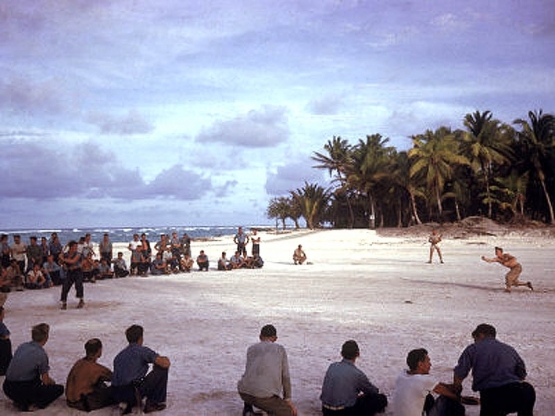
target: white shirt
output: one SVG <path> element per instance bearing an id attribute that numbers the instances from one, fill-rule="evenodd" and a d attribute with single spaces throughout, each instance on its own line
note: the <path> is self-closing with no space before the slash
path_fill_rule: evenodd
<path id="1" fill-rule="evenodd" d="M 393 401 L 394 416 L 422 416 L 426 396 L 436 387 L 439 383 L 428 374 L 410 374 L 405 370 L 397 377 Z"/>

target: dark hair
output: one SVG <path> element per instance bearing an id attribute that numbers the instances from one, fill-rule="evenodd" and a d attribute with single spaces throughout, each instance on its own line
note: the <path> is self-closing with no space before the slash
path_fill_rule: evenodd
<path id="1" fill-rule="evenodd" d="M 32 340 L 38 343 L 40 343 L 44 341 L 48 338 L 49 332 L 49 325 L 45 323 L 41 323 L 39 324 L 34 326 L 31 333 L 32 335 Z"/>
<path id="2" fill-rule="evenodd" d="M 277 331 L 275 327 L 273 325 L 269 324 L 264 326 L 263 326 L 260 333 L 260 337 L 264 337 L 265 338 L 277 336 Z"/>
<path id="3" fill-rule="evenodd" d="M 472 337 L 474 338 L 481 334 L 487 337 L 490 337 L 495 338 L 496 336 L 496 328 L 489 324 L 484 323 L 479 325 L 478 325 L 474 331 L 472 333 Z"/>
<path id="4" fill-rule="evenodd" d="M 350 360 L 352 360 L 358 357 L 360 352 L 358 345 L 355 340 L 348 340 L 342 345 L 341 354 L 343 358 Z"/>
<path id="5" fill-rule="evenodd" d="M 79 244 L 74 240 L 72 240 L 67 243 L 68 248 L 70 248 Z"/>
<path id="6" fill-rule="evenodd" d="M 5 310 L 3 306 L 0 306 L 0 316 L 4 311 Z"/>
<path id="7" fill-rule="evenodd" d="M 143 335 L 144 330 L 142 326 L 134 324 L 128 328 L 127 329 L 125 334 L 126 334 L 127 341 L 130 343 L 138 343 L 138 342 Z"/>
<path id="8" fill-rule="evenodd" d="M 497 246 L 493 249 L 495 249 L 495 251 L 499 251 L 503 252 L 503 248 Z"/>
<path id="9" fill-rule="evenodd" d="M 427 350 L 423 348 L 418 348 L 420 349 L 414 349 L 409 352 L 406 359 L 406 362 L 410 370 L 413 371 L 417 368 L 419 363 L 425 360 L 425 359 L 428 354 Z"/>
<path id="10" fill-rule="evenodd" d="M 99 338 L 94 338 L 87 341 L 84 346 L 86 352 L 86 356 L 88 357 L 92 357 L 96 354 L 102 349 L 102 343 Z"/>

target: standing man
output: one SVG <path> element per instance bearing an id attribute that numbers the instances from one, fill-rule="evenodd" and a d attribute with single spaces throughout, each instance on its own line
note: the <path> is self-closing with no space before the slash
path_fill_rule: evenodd
<path id="1" fill-rule="evenodd" d="M 31 236 L 29 240 L 29 246 L 27 246 L 26 257 L 27 255 L 27 267 L 26 272 L 32 270 L 35 264 L 42 266 L 42 261 L 43 255 L 42 248 L 38 245 L 38 241 L 36 236 Z"/>
<path id="2" fill-rule="evenodd" d="M 99 244 L 99 251 L 101 260 L 105 259 L 109 266 L 111 263 L 113 256 L 113 252 L 112 243 L 109 238 L 109 234 L 104 232 L 103 239 Z"/>
<path id="3" fill-rule="evenodd" d="M 106 385 L 104 381 L 110 381 L 112 377 L 112 371 L 106 367 L 97 363 L 98 358 L 102 355 L 102 342 L 97 338 L 89 339 L 85 344 L 85 348 L 86 356 L 75 363 L 68 374 L 66 385 L 66 390 L 67 406 L 88 412 L 108 406 L 114 403 L 112 395 L 112 388 Z"/>
<path id="4" fill-rule="evenodd" d="M 428 241 L 430 244 L 430 248 L 429 261 L 426 263 L 432 263 L 432 259 L 434 251 L 437 251 L 439 258 L 441 263 L 444 263 L 442 258 L 442 254 L 440 248 L 438 244 L 442 241 L 442 235 L 438 234 L 436 230 L 433 230 L 431 235 L 429 236 Z"/>
<path id="5" fill-rule="evenodd" d="M 13 236 L 13 243 L 10 247 L 12 259 L 16 260 L 18 264 L 21 273 L 24 274 L 27 269 L 25 268 L 26 262 L 26 254 L 27 248 L 26 244 L 21 241 L 21 236 L 17 234 Z"/>
<path id="6" fill-rule="evenodd" d="M 353 340 L 349 340 L 344 343 L 341 350 L 342 361 L 333 363 L 329 367 L 326 373 L 323 384 L 320 398 L 322 402 L 322 412 L 324 416 L 371 416 L 377 413 L 383 413 L 388 403 L 387 398 L 384 394 L 379 393 L 379 389 L 370 382 L 366 374 L 355 366 L 356 359 L 360 356 L 360 351 L 357 343 Z"/>
<path id="7" fill-rule="evenodd" d="M 237 244 L 237 251 L 242 254 L 246 253 L 246 245 L 248 244 L 249 240 L 249 239 L 248 235 L 243 232 L 242 227 L 238 227 L 238 231 L 236 235 L 234 237 L 234 243 Z"/>
<path id="8" fill-rule="evenodd" d="M 114 358 L 114 371 L 112 382 L 115 400 L 123 405 L 123 414 L 130 414 L 133 406 L 140 405 L 140 399 L 147 397 L 144 413 L 164 410 L 166 406 L 168 372 L 170 365 L 170 361 L 166 356 L 161 356 L 150 348 L 143 346 L 143 327 L 139 325 L 133 325 L 126 329 L 126 337 L 129 345 Z M 153 365 L 152 370 L 148 373 L 150 363 Z"/>
<path id="9" fill-rule="evenodd" d="M 63 385 L 58 385 L 49 375 L 49 360 L 46 352 L 43 347 L 47 343 L 49 336 L 49 325 L 45 323 L 41 323 L 32 328 L 32 341 L 20 345 L 17 349 L 11 361 L 6 373 L 6 377 L 3 386 L 4 393 L 12 400 L 17 408 L 22 411 L 29 411 L 30 406 L 35 405 L 41 408 L 45 408 L 64 393 L 64 389 Z"/>
<path id="10" fill-rule="evenodd" d="M 465 411 L 456 392 L 460 387 L 451 386 L 438 381 L 429 374 L 431 367 L 431 361 L 426 350 L 422 348 L 410 350 L 407 356 L 406 361 L 409 370 L 403 370 L 396 380 L 394 399 L 394 414 L 406 416 L 422 416 L 423 412 L 427 414 L 431 414 L 455 416 L 458 415 L 464 416 Z M 441 396 L 436 400 L 430 393 L 433 392 Z"/>
<path id="11" fill-rule="evenodd" d="M 181 249 L 182 253 L 184 256 L 188 254 L 190 257 L 191 255 L 191 239 L 188 235 L 187 233 L 184 233 L 180 241 L 181 243 Z"/>
<path id="12" fill-rule="evenodd" d="M 253 405 L 275 416 L 297 416 L 297 411 L 291 401 L 291 385 L 287 355 L 284 347 L 276 343 L 277 337 L 276 328 L 272 325 L 265 325 L 261 330 L 259 337 L 260 342 L 249 347 L 247 351 L 247 359 L 245 371 L 238 383 L 238 392 L 244 403 L 243 416 L 254 416 Z"/>
<path id="13" fill-rule="evenodd" d="M 495 327 L 488 324 L 479 324 L 471 334 L 475 342 L 464 349 L 454 370 L 454 383 L 462 389 L 462 383 L 472 369 L 472 390 L 480 392 L 481 416 L 500 415 L 505 415 L 516 412 L 519 416 L 532 416 L 536 397 L 535 391 L 532 385 L 524 381 L 527 374 L 525 364 L 514 348 L 497 340 Z"/>
<path id="14" fill-rule="evenodd" d="M 487 258 L 484 256 L 481 257 L 482 260 L 488 262 L 488 263 L 497 262 L 510 269 L 505 278 L 505 283 L 506 285 L 505 292 L 511 293 L 511 286 L 526 286 L 533 291 L 533 287 L 530 281 L 526 282 L 520 282 L 519 277 L 522 271 L 522 267 L 520 263 L 518 263 L 516 258 L 508 253 L 504 253 L 502 247 L 495 247 L 495 253 L 496 257 L 492 258 Z"/>
<path id="15" fill-rule="evenodd" d="M 253 233 L 251 237 L 252 247 L 252 256 L 255 257 L 256 255 L 260 255 L 260 248 L 261 238 L 257 233 L 257 229 L 253 229 Z"/>
<path id="16" fill-rule="evenodd" d="M 67 270 L 66 277 L 63 281 L 61 296 L 61 300 L 62 304 L 61 309 L 63 310 L 67 309 L 67 297 L 71 288 L 75 283 L 76 297 L 80 299 L 77 308 L 83 308 L 84 304 L 83 272 L 81 267 L 82 255 L 77 251 L 78 243 L 72 240 L 68 244 L 69 251 L 60 257 L 60 262 L 64 264 Z"/>

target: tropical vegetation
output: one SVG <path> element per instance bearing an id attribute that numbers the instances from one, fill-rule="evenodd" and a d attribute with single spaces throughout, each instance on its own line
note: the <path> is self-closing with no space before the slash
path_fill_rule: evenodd
<path id="1" fill-rule="evenodd" d="M 510 124 L 501 122 L 488 110 L 464 115 L 463 128 L 454 130 L 445 126 L 411 136 L 412 147 L 406 151 L 399 151 L 389 144 L 389 139 L 379 134 L 369 135 L 353 144 L 337 135 L 323 145 L 323 150 L 313 152 L 314 168 L 327 170 L 331 179 L 331 186 L 327 189 L 318 184 L 305 182 L 303 186 L 269 202 L 267 217 L 277 219 L 285 229 L 287 219 L 292 219 L 297 228 L 302 217 L 310 229 L 326 225 L 337 228 L 388 227 L 399 227 L 426 222 L 458 221 L 469 216 L 479 215 L 503 222 L 531 220 L 554 224 L 555 168 L 555 117 L 542 111 L 530 111 L 527 118 L 517 119 Z"/>

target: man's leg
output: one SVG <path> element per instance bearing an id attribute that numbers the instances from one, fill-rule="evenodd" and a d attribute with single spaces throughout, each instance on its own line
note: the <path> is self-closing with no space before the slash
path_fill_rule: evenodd
<path id="1" fill-rule="evenodd" d="M 387 397 L 383 394 L 374 394 L 372 395 L 364 395 L 359 397 L 355 405 L 349 415 L 356 416 L 367 416 L 374 415 L 378 413 L 383 413 L 388 403 Z"/>
<path id="2" fill-rule="evenodd" d="M 112 388 L 107 386 L 103 384 L 102 386 L 96 387 L 93 392 L 85 396 L 85 399 L 87 403 L 88 411 L 90 411 L 102 408 L 111 405 L 115 403 L 113 396 Z"/>
<path id="3" fill-rule="evenodd" d="M 279 397 L 275 396 L 268 398 L 259 398 L 247 395 L 244 395 L 250 400 L 248 401 L 244 399 L 244 401 L 274 416 L 292 416 L 292 408 L 289 403 Z M 240 395 L 243 397 L 243 394 Z"/>
<path id="4" fill-rule="evenodd" d="M 481 400 L 481 407 L 480 416 L 504 416 L 508 414 L 517 412 L 519 416 L 532 416 L 536 397 L 534 388 L 529 383 L 523 382 L 518 382 L 505 385 L 500 387 L 484 390 L 480 392 Z"/>
<path id="5" fill-rule="evenodd" d="M 139 388 L 141 395 L 147 397 L 147 403 L 158 404 L 166 402 L 167 392 L 168 373 L 168 369 L 164 369 L 156 365 L 154 365 L 153 369 L 144 379 Z"/>
<path id="6" fill-rule="evenodd" d="M 64 390 L 64 385 L 53 384 L 55 385 L 41 385 L 35 388 L 33 392 L 31 393 L 34 397 L 31 399 L 31 403 L 36 404 L 40 408 L 45 408 L 51 403 L 63 394 Z"/>

